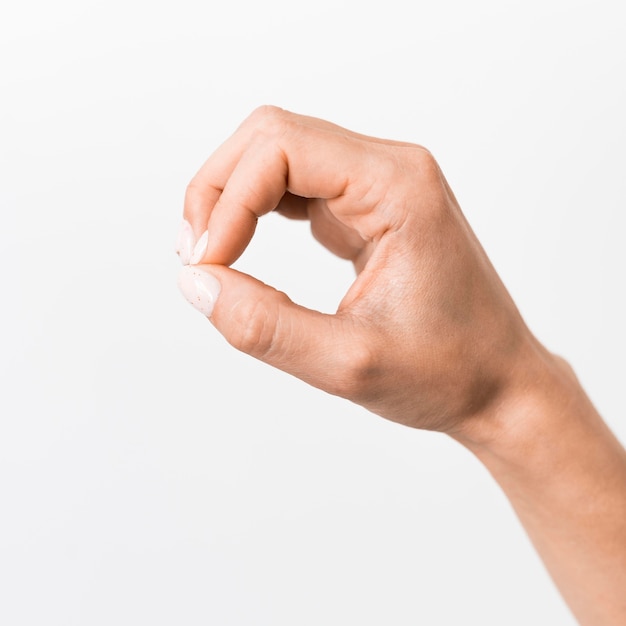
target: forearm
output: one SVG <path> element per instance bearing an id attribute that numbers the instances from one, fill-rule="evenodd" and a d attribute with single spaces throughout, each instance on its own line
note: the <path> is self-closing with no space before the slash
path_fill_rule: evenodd
<path id="1" fill-rule="evenodd" d="M 487 467 L 506 494 L 564 598 L 581 624 L 596 626 L 626 624 L 626 452 L 602 420 L 583 391 L 568 365 L 537 347 L 533 368 L 529 369 L 516 389 L 500 406 L 492 416 L 488 432 L 458 437 Z"/>

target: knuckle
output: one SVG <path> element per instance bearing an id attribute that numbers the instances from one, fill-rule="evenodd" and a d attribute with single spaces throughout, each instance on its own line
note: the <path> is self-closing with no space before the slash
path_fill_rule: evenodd
<path id="1" fill-rule="evenodd" d="M 374 392 L 374 384 L 380 371 L 377 358 L 373 351 L 364 343 L 360 343 L 353 346 L 344 353 L 333 378 L 331 393 L 358 402 L 364 402 Z"/>
<path id="2" fill-rule="evenodd" d="M 439 177 L 439 165 L 431 152 L 424 147 L 415 145 L 415 147 L 411 149 L 410 155 L 411 163 L 419 175 L 431 179 L 434 177 Z"/>
<path id="3" fill-rule="evenodd" d="M 246 122 L 256 131 L 268 135 L 272 135 L 279 134 L 283 129 L 286 121 L 287 115 L 286 111 L 278 107 L 271 105 L 262 105 L 253 111 Z"/>
<path id="4" fill-rule="evenodd" d="M 393 188 L 394 207 L 398 208 L 395 214 L 390 218 L 396 229 L 403 229 L 407 227 L 407 221 L 411 224 L 410 228 L 415 228 L 419 222 L 419 228 L 424 228 L 426 224 L 435 224 L 440 222 L 443 214 L 448 210 L 448 194 L 446 190 L 446 184 L 439 166 L 432 153 L 428 150 L 418 145 L 412 145 L 403 154 L 405 159 L 402 165 L 402 174 L 400 182 Z"/>
<path id="5" fill-rule="evenodd" d="M 394 181 L 393 187 L 387 189 L 397 202 L 413 195 L 412 191 L 416 184 L 431 186 L 439 181 L 441 177 L 439 167 L 432 153 L 425 148 L 417 144 L 405 144 L 401 146 L 385 146 L 382 159 L 377 162 L 376 166 L 382 180 Z"/>
<path id="6" fill-rule="evenodd" d="M 195 181 L 193 178 L 188 184 L 185 191 L 185 196 L 184 198 L 185 206 L 195 206 L 202 197 L 203 193 L 202 190 Z"/>
<path id="7" fill-rule="evenodd" d="M 230 320 L 232 331 L 228 338 L 229 343 L 235 348 L 256 358 L 263 359 L 271 350 L 275 342 L 277 323 L 277 318 L 273 303 L 264 298 L 258 299 L 243 299 L 236 304 L 231 311 Z"/>

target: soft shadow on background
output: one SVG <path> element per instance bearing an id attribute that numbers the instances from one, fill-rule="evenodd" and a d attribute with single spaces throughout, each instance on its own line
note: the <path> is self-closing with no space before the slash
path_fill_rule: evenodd
<path id="1" fill-rule="evenodd" d="M 0 622 L 9 625 L 244 625 L 393 624 L 570 625 L 574 623 L 497 486 L 468 453 L 444 437 L 394 425 L 234 352 L 177 292 L 174 246 L 186 183 L 212 150 L 257 106 L 266 103 L 325 118 L 363 133 L 420 143 L 433 150 L 471 223 L 532 329 L 547 346 L 570 359 L 595 403 L 621 440 L 626 441 L 623 394 L 626 306 L 624 302 L 626 146 L 626 29 L 618 2 L 399 2 L 177 2 L 37 0 L 0 8 L 0 254 L 3 290 L 0 334 Z M 352 269 L 315 244 L 305 225 L 271 215 L 261 221 L 257 237 L 237 266 L 286 291 L 297 302 L 332 312 L 352 279 Z"/>

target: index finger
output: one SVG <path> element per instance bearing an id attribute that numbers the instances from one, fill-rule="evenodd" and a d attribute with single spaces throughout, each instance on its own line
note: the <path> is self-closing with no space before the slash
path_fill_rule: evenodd
<path id="1" fill-rule="evenodd" d="M 258 218 L 274 209 L 286 192 L 306 198 L 322 198 L 339 219 L 363 234 L 368 239 L 373 238 L 382 224 L 361 223 L 363 217 L 372 210 L 375 198 L 369 192 L 374 185 L 378 171 L 364 140 L 338 131 L 336 127 L 315 127 L 305 118 L 274 108 L 264 108 L 251 119 L 252 128 L 244 145 L 240 145 L 239 157 L 223 185 L 223 189 L 208 216 L 208 244 L 202 262 L 229 265 L 238 258 L 250 241 Z M 224 164 L 214 160 L 208 169 L 225 172 Z"/>

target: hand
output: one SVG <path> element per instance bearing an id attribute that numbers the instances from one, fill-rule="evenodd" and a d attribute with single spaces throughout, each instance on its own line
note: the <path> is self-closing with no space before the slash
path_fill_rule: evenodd
<path id="1" fill-rule="evenodd" d="M 257 111 L 214 153 L 189 185 L 178 249 L 184 263 L 201 263 L 183 268 L 179 285 L 190 302 L 206 314 L 232 345 L 327 391 L 348 398 L 387 418 L 418 428 L 439 429 L 457 438 L 481 460 L 502 487 L 564 597 L 582 625 L 626 624 L 626 453 L 594 409 L 567 363 L 552 355 L 531 335 L 464 217 L 434 158 L 422 147 L 361 136 L 319 120 L 299 116 L 274 108 L 262 108 Z M 358 276 L 333 316 L 296 306 L 286 295 L 230 268 L 252 238 L 258 217 L 276 209 L 288 217 L 309 219 L 313 233 L 329 250 L 353 262 Z"/>
<path id="2" fill-rule="evenodd" d="M 510 298 L 465 219 L 433 156 L 420 146 L 365 137 L 320 120 L 297 115 L 266 106 L 254 112 L 210 158 L 192 180 L 186 194 L 184 215 L 188 223 L 178 246 L 185 263 L 195 243 L 194 262 L 202 265 L 184 270 L 180 285 L 190 301 L 197 304 L 233 346 L 331 393 L 353 400 L 383 417 L 412 426 L 455 433 L 468 430 L 470 423 L 491 413 L 522 380 L 526 362 L 533 357 L 536 346 Z M 288 217 L 309 219 L 314 236 L 335 254 L 354 263 L 358 276 L 333 316 L 296 306 L 287 296 L 229 267 L 249 244 L 258 218 L 275 209 Z"/>

